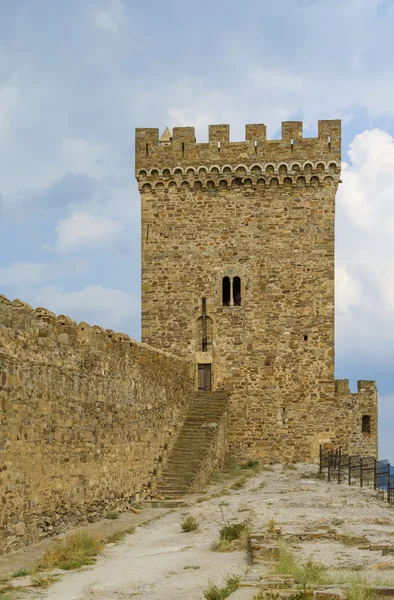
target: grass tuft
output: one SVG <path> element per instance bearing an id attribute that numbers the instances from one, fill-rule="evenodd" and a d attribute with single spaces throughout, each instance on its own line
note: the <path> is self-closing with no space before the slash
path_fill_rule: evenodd
<path id="1" fill-rule="evenodd" d="M 228 578 L 224 587 L 220 588 L 215 585 L 211 584 L 209 586 L 204 592 L 204 596 L 205 600 L 224 600 L 238 589 L 240 580 L 240 577 L 233 576 Z"/>
<path id="2" fill-rule="evenodd" d="M 57 575 L 49 573 L 42 573 L 38 572 L 31 577 L 31 587 L 47 588 L 54 583 L 62 579 Z"/>
<path id="3" fill-rule="evenodd" d="M 21 598 L 22 597 L 18 594 L 21 592 L 26 592 L 25 588 L 10 586 L 5 586 L 7 587 L 2 587 L 0 590 L 0 599 L 3 600 L 17 600 L 17 598 Z"/>
<path id="4" fill-rule="evenodd" d="M 190 515 L 189 515 L 185 517 L 181 523 L 182 530 L 185 532 L 196 532 L 199 528 L 199 522 L 194 516 Z"/>
<path id="5" fill-rule="evenodd" d="M 113 520 L 118 519 L 120 515 L 119 512 L 115 511 L 108 511 L 106 514 L 106 518 L 109 519 Z"/>
<path id="6" fill-rule="evenodd" d="M 274 572 L 276 574 L 283 574 L 292 575 L 297 583 L 301 585 L 311 584 L 322 585 L 330 583 L 330 580 L 327 574 L 327 568 L 323 565 L 310 560 L 302 563 L 297 560 L 293 553 L 288 550 L 283 546 L 280 546 L 279 559 L 275 567 Z"/>
<path id="7" fill-rule="evenodd" d="M 259 473 L 262 469 L 262 468 L 258 460 L 250 460 L 246 462 L 239 465 L 232 461 L 228 462 L 222 471 L 216 472 L 213 476 L 214 481 L 220 481 L 232 479 L 237 478 L 243 478 L 245 479 L 253 477 Z"/>
<path id="8" fill-rule="evenodd" d="M 271 535 L 275 534 L 277 525 L 276 519 L 272 518 L 268 521 L 267 525 L 267 529 L 268 533 L 273 534 Z"/>
<path id="9" fill-rule="evenodd" d="M 85 565 L 90 565 L 95 563 L 97 554 L 102 551 L 104 544 L 102 540 L 87 531 L 80 531 L 69 535 L 63 539 L 54 541 L 45 553 L 38 565 L 38 569 L 44 569 L 56 567 L 65 570 L 70 570 L 77 569 Z"/>
<path id="10" fill-rule="evenodd" d="M 239 479 L 230 486 L 230 489 L 234 490 L 238 490 L 244 488 L 247 481 L 247 477 L 243 477 Z"/>
<path id="11" fill-rule="evenodd" d="M 243 532 L 249 528 L 249 521 L 242 521 L 244 522 L 239 522 L 231 524 L 227 524 L 220 529 L 220 540 L 226 540 L 231 541 L 239 538 Z"/>
<path id="12" fill-rule="evenodd" d="M 339 541 L 344 545 L 347 547 L 353 547 L 363 545 L 368 543 L 367 537 L 363 536 L 356 536 L 344 534 L 339 537 Z"/>
<path id="13" fill-rule="evenodd" d="M 16 578 L 30 575 L 31 573 L 32 572 L 28 569 L 24 568 L 20 568 L 12 573 L 11 576 L 12 578 Z"/>
<path id="14" fill-rule="evenodd" d="M 260 466 L 260 462 L 257 460 L 253 460 L 253 459 L 241 464 L 240 463 L 240 468 L 243 469 L 252 469 L 259 470 Z"/>
<path id="15" fill-rule="evenodd" d="M 246 549 L 249 547 L 250 537 L 250 520 L 244 520 L 246 521 L 230 524 L 228 523 L 221 528 L 219 532 L 219 540 L 213 543 L 211 547 L 212 550 L 222 552 L 226 552 L 234 550 Z"/>
<path id="16" fill-rule="evenodd" d="M 106 543 L 113 543 L 115 544 L 120 543 L 124 540 L 127 535 L 135 533 L 135 527 L 131 527 L 127 529 L 119 532 L 117 532 L 111 535 L 106 538 Z"/>
<path id="17" fill-rule="evenodd" d="M 327 567 L 311 560 L 301 563 L 285 546 L 281 545 L 279 559 L 273 571 L 274 574 L 284 575 L 292 575 L 296 583 L 301 588 L 291 600 L 301 600 L 308 597 L 305 591 L 309 587 L 320 585 L 347 585 L 349 589 L 348 600 L 374 600 L 375 597 L 372 591 L 368 589 L 368 585 L 371 585 L 371 581 L 361 575 L 352 573 L 340 572 L 329 572 Z M 265 592 L 261 590 L 255 598 L 255 600 L 260 600 L 269 598 Z M 392 581 L 375 582 L 375 585 L 385 585 L 390 586 Z"/>

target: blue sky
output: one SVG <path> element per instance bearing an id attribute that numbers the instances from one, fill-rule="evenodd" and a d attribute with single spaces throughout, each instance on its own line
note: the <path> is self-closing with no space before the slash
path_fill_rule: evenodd
<path id="1" fill-rule="evenodd" d="M 196 2 L 144 0 L 0 0 L 0 293 L 95 324 L 140 337 L 140 266 L 139 199 L 134 178 L 134 127 L 195 125 L 198 141 L 206 141 L 209 123 L 231 123 L 231 140 L 244 140 L 244 123 L 266 123 L 269 137 L 279 137 L 281 120 L 303 119 L 305 135 L 316 135 L 318 118 L 341 118 L 343 123 L 343 181 L 337 198 L 336 327 L 337 378 L 349 378 L 355 391 L 357 379 L 377 379 L 380 394 L 381 456 L 394 460 L 394 41 L 394 0 L 276 0 Z"/>

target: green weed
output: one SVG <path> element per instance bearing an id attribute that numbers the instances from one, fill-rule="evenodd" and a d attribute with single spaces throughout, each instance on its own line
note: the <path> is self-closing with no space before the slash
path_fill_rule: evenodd
<path id="1" fill-rule="evenodd" d="M 127 529 L 119 532 L 117 532 L 111 535 L 106 538 L 106 543 L 115 543 L 113 544 L 121 543 L 125 538 L 128 535 L 135 533 L 135 527 L 131 527 Z"/>
<path id="2" fill-rule="evenodd" d="M 182 530 L 185 532 L 196 532 L 199 528 L 199 522 L 196 518 L 191 515 L 186 516 L 181 523 Z"/>
<path id="3" fill-rule="evenodd" d="M 12 578 L 16 578 L 25 576 L 30 575 L 31 571 L 28 569 L 24 568 L 20 568 L 12 573 L 11 576 Z"/>
<path id="4" fill-rule="evenodd" d="M 204 592 L 204 596 L 205 600 L 224 600 L 238 589 L 240 580 L 240 577 L 233 576 L 228 578 L 224 587 L 220 588 L 215 585 L 210 585 Z"/>
<path id="5" fill-rule="evenodd" d="M 47 588 L 54 583 L 62 579 L 57 575 L 49 573 L 41 573 L 39 572 L 31 577 L 31 587 Z"/>
<path id="6" fill-rule="evenodd" d="M 70 570 L 77 569 L 84 565 L 90 565 L 95 563 L 97 554 L 102 551 L 104 545 L 102 540 L 87 531 L 81 531 L 68 535 L 64 539 L 54 541 L 45 553 L 38 565 L 38 569 L 44 569 L 56 567 L 65 570 Z"/>
<path id="7" fill-rule="evenodd" d="M 106 513 L 106 518 L 109 519 L 114 520 L 119 518 L 119 512 L 115 511 L 110 511 Z"/>

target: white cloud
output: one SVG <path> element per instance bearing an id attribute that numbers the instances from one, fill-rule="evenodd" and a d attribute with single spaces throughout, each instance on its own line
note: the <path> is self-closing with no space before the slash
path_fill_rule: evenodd
<path id="1" fill-rule="evenodd" d="M 139 300 L 130 295 L 125 293 L 118 289 L 106 288 L 99 285 L 89 285 L 78 291 L 66 292 L 59 286 L 48 286 L 39 290 L 34 299 L 34 305 L 41 305 L 58 314 L 65 314 L 78 321 L 85 321 L 92 325 L 97 324 L 102 327 L 116 330 L 138 316 L 140 308 Z"/>
<path id="2" fill-rule="evenodd" d="M 0 286 L 26 285 L 29 284 L 39 284 L 68 276 L 80 275 L 86 272 L 89 262 L 81 259 L 73 259 L 64 261 L 56 261 L 49 263 L 11 263 L 5 267 L 0 268 Z"/>
<path id="3" fill-rule="evenodd" d="M 350 307 L 356 305 L 360 298 L 361 287 L 359 282 L 351 277 L 343 267 L 336 267 L 336 279 L 335 283 L 336 287 L 336 309 L 342 312 L 347 313 Z"/>
<path id="4" fill-rule="evenodd" d="M 113 0 L 109 3 L 107 8 L 96 9 L 92 11 L 93 20 L 97 26 L 107 31 L 114 31 L 118 30 L 121 24 L 124 17 L 123 13 L 124 11 L 123 6 L 121 0 Z"/>
<path id="5" fill-rule="evenodd" d="M 380 353 L 383 360 L 391 360 L 393 350 L 389 351 L 394 325 L 394 140 L 388 133 L 379 130 L 367 131 L 355 136 L 349 150 L 349 163 L 345 164 L 337 198 L 337 251 L 336 288 L 337 324 L 337 345 L 340 353 L 351 347 L 367 356 L 373 347 L 375 356 Z"/>
<path id="6" fill-rule="evenodd" d="M 65 219 L 60 221 L 56 227 L 57 240 L 55 249 L 62 254 L 72 252 L 82 247 L 90 246 L 98 244 L 105 244 L 119 236 L 123 228 L 121 223 L 102 216 L 97 216 L 81 211 L 73 213 Z"/>
<path id="7" fill-rule="evenodd" d="M 237 75 L 238 84 L 235 91 L 232 80 L 222 82 L 221 88 L 212 88 L 212 79 L 184 78 L 168 84 L 160 83 L 160 91 L 156 88 L 138 90 L 138 107 L 153 105 L 159 92 L 163 105 L 167 107 L 169 126 L 195 126 L 199 138 L 206 139 L 208 123 L 230 123 L 232 127 L 232 140 L 243 139 L 245 122 L 263 122 L 267 124 L 269 137 L 279 128 L 282 120 L 287 120 L 295 114 L 302 115 L 305 129 L 316 130 L 318 118 L 341 118 L 344 125 L 355 117 L 360 106 L 366 107 L 371 117 L 384 115 L 394 117 L 394 72 L 392 67 L 371 76 L 364 68 L 354 69 L 351 65 L 343 66 L 334 73 L 330 72 L 330 66 L 320 70 L 315 64 L 306 64 L 304 69 L 297 69 L 280 63 L 273 65 L 263 58 L 260 63 L 255 63 L 245 68 L 245 72 Z M 335 80 L 335 93 L 332 85 Z"/>

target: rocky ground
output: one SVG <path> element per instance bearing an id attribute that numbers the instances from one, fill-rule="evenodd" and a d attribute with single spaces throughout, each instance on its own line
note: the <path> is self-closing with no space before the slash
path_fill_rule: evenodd
<path id="1" fill-rule="evenodd" d="M 394 545 L 394 508 L 380 499 L 373 490 L 328 483 L 316 478 L 316 468 L 300 465 L 290 468 L 277 465 L 245 481 L 238 477 L 221 480 L 208 487 L 205 493 L 187 498 L 188 506 L 175 509 L 145 525 L 141 525 L 120 544 L 107 546 L 95 565 L 76 572 L 67 572 L 47 590 L 11 595 L 12 599 L 69 600 L 121 600 L 131 598 L 138 600 L 202 600 L 204 591 L 210 582 L 221 585 L 229 575 L 245 575 L 250 558 L 245 550 L 226 552 L 215 552 L 211 548 L 218 536 L 219 529 L 227 522 L 251 520 L 253 530 L 265 530 L 269 521 L 273 519 L 281 530 L 281 536 L 301 560 L 311 558 L 335 570 L 360 571 L 372 581 L 379 579 L 382 584 L 394 582 L 394 554 L 382 555 L 382 550 L 369 550 L 382 544 Z M 200 522 L 199 532 L 183 533 L 180 523 L 186 513 L 191 514 Z"/>

